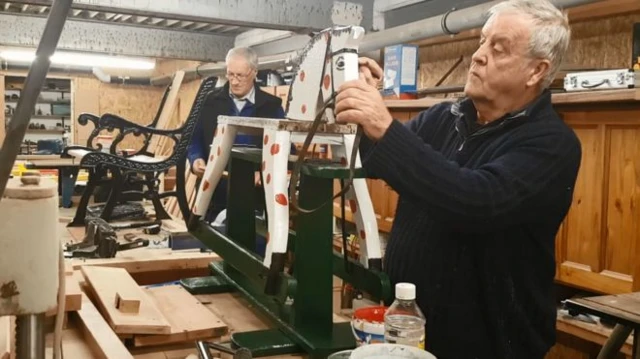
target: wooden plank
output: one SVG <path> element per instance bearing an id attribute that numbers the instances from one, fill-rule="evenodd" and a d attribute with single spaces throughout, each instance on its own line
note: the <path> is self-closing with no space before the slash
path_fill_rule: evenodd
<path id="1" fill-rule="evenodd" d="M 626 294 L 601 296 L 576 299 L 575 302 L 582 303 L 603 313 L 635 323 L 640 325 L 640 293 L 628 293 Z"/>
<path id="2" fill-rule="evenodd" d="M 172 270 L 176 271 L 183 270 L 207 268 L 210 263 L 219 259 L 218 255 L 211 253 L 203 253 L 192 251 L 176 251 L 157 249 L 159 250 L 150 250 L 147 248 L 143 248 L 144 252 L 138 252 L 138 255 L 134 255 L 132 250 L 130 255 L 126 255 L 121 251 L 116 258 L 84 260 L 80 259 L 73 259 L 72 263 L 74 270 L 89 266 L 96 266 L 118 268 L 123 268 L 129 273 L 133 273 L 150 272 Z"/>
<path id="3" fill-rule="evenodd" d="M 612 329 L 605 327 L 600 324 L 593 324 L 574 319 L 570 316 L 564 316 L 559 313 L 556 323 L 556 328 L 558 332 L 566 333 L 589 342 L 595 343 L 601 346 L 607 341 L 612 332 Z M 633 333 L 627 338 L 621 350 L 623 354 L 630 356 L 632 351 Z"/>
<path id="4" fill-rule="evenodd" d="M 73 274 L 73 270 L 65 276 L 65 312 L 77 311 L 77 310 L 81 309 L 82 303 L 82 291 L 79 285 L 78 281 Z M 58 312 L 54 309 L 47 313 L 48 317 L 54 315 Z"/>
<path id="5" fill-rule="evenodd" d="M 158 129 L 168 129 L 167 126 L 175 111 L 178 100 L 179 91 L 184 77 L 184 71 L 177 71 L 174 76 L 170 90 L 165 102 L 156 127 Z M 166 140 L 165 136 L 153 135 L 148 148 L 149 153 L 154 153 L 161 143 L 165 142 Z"/>
<path id="6" fill-rule="evenodd" d="M 2 316 L 0 319 L 0 359 L 9 359 L 11 352 L 11 316 Z"/>
<path id="7" fill-rule="evenodd" d="M 114 332 L 88 297 L 82 294 L 82 309 L 74 313 L 79 319 L 80 325 L 84 333 L 85 339 L 92 349 L 95 358 L 106 359 L 116 358 L 121 359 L 134 358 L 126 348 L 122 342 Z"/>
<path id="8" fill-rule="evenodd" d="M 227 333 L 228 327 L 210 310 L 206 307 L 196 298 L 180 286 L 176 285 L 147 288 L 145 290 L 156 302 L 158 306 L 171 325 L 171 333 L 167 335 L 136 335 L 134 338 L 134 347 L 166 344 L 171 344 L 219 337 Z"/>
<path id="9" fill-rule="evenodd" d="M 104 356 L 99 356 L 95 354 L 93 349 L 85 339 L 81 330 L 78 327 L 73 326 L 63 330 L 62 353 L 64 358 L 104 358 Z M 45 358 L 53 358 L 53 333 L 48 333 L 46 339 L 46 347 Z"/>
<path id="10" fill-rule="evenodd" d="M 552 97 L 553 104 L 579 104 L 605 102 L 631 102 L 640 101 L 640 88 L 635 89 L 608 90 L 596 91 L 590 91 L 566 93 L 554 93 Z M 428 108 L 440 103 L 457 100 L 453 98 L 446 98 L 424 97 L 424 98 L 413 100 L 386 100 L 385 103 L 388 108 Z"/>
<path id="11" fill-rule="evenodd" d="M 81 270 L 91 291 L 95 296 L 98 308 L 105 317 L 107 321 L 117 334 L 169 334 L 171 330 L 170 325 L 153 300 L 142 290 L 125 269 L 94 266 L 84 266 Z M 115 307 L 115 297 L 118 292 L 134 293 L 140 300 L 140 308 L 138 314 L 124 313 Z"/>

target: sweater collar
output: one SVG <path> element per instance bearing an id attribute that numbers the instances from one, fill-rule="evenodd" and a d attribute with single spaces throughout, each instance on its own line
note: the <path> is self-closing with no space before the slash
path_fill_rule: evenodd
<path id="1" fill-rule="evenodd" d="M 551 105 L 551 92 L 547 89 L 534 100 L 524 107 L 506 114 L 495 122 L 507 119 L 519 118 L 520 117 L 532 117 L 530 116 Z M 467 97 L 465 97 L 451 105 L 451 113 L 457 116 L 464 116 L 470 118 L 476 119 L 477 113 L 474 105 L 471 99 Z"/>
<path id="2" fill-rule="evenodd" d="M 452 105 L 450 111 L 456 118 L 456 129 L 464 135 L 468 135 L 472 133 L 490 131 L 494 128 L 500 128 L 507 122 L 518 119 L 529 119 L 534 117 L 542 111 L 551 106 L 551 91 L 546 90 L 534 100 L 524 107 L 506 114 L 500 118 L 485 125 L 481 125 L 477 123 L 477 112 L 471 99 L 466 97 L 459 100 Z"/>

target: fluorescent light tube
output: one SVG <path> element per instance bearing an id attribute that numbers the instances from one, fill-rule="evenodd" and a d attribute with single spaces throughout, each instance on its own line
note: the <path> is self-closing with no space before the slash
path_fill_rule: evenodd
<path id="1" fill-rule="evenodd" d="M 144 60 L 112 56 L 88 54 L 64 52 L 55 52 L 51 58 L 51 63 L 57 65 L 77 66 L 91 68 L 95 67 L 110 68 L 144 70 L 152 70 L 155 66 L 155 61 L 151 60 Z M 26 63 L 31 63 L 35 58 L 35 54 L 33 51 L 17 50 L 8 50 L 0 52 L 0 58 L 5 60 Z"/>

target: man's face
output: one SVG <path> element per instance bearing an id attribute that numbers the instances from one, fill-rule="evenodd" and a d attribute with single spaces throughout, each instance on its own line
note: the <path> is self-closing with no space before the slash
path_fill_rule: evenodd
<path id="1" fill-rule="evenodd" d="M 467 82 L 465 86 L 465 94 L 474 100 L 485 101 L 494 101 L 506 97 L 520 96 L 527 88 L 535 85 L 541 78 L 540 60 L 533 59 L 528 56 L 528 46 L 533 25 L 532 20 L 524 15 L 505 13 L 496 16 L 483 27 L 479 48 L 472 57 L 472 62 L 468 74 Z"/>
<path id="2" fill-rule="evenodd" d="M 236 56 L 229 58 L 227 65 L 227 71 L 226 75 L 230 85 L 230 91 L 236 96 L 242 97 L 249 93 L 254 84 L 256 73 L 256 71 L 251 68 L 249 64 L 244 58 Z"/>

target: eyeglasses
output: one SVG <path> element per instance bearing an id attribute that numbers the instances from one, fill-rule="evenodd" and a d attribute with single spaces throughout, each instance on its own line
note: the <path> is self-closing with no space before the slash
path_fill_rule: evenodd
<path id="1" fill-rule="evenodd" d="M 243 74 L 239 74 L 227 72 L 226 75 L 227 80 L 236 79 L 239 81 L 243 81 L 245 80 L 251 75 L 252 71 L 251 70 L 247 73 Z"/>

